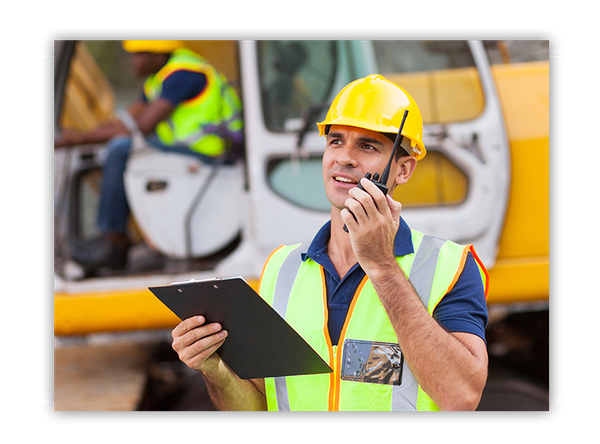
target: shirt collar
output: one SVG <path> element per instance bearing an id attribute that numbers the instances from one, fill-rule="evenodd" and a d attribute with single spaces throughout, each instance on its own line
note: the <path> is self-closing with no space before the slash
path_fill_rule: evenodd
<path id="1" fill-rule="evenodd" d="M 312 258 L 313 260 L 320 255 L 327 254 L 327 243 L 330 237 L 331 225 L 331 221 L 329 221 L 323 225 L 312 241 L 306 253 L 302 253 L 302 261 L 306 261 L 307 258 Z M 401 216 L 399 228 L 396 234 L 394 242 L 394 254 L 398 257 L 414 253 L 411 231 L 409 227 Z"/>

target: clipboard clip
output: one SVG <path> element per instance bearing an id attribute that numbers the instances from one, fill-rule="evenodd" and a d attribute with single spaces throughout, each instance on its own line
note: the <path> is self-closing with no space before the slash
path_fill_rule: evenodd
<path id="1" fill-rule="evenodd" d="M 193 278 L 188 281 L 176 282 L 169 284 L 172 286 L 182 285 L 187 284 L 200 282 L 219 281 L 222 279 L 218 277 L 213 277 L 215 278 L 210 278 L 197 280 Z"/>

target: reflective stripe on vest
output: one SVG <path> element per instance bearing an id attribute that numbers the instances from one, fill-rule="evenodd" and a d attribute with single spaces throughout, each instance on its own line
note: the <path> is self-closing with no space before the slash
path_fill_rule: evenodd
<path id="1" fill-rule="evenodd" d="M 285 319 L 286 315 L 287 306 L 290 294 L 298 272 L 302 263 L 301 254 L 307 252 L 310 243 L 304 243 L 295 248 L 286 258 L 281 267 L 277 278 L 272 308 Z"/>
<path id="2" fill-rule="evenodd" d="M 299 304 L 297 299 L 293 309 L 288 313 L 292 291 L 300 298 L 308 298 L 307 290 L 316 291 L 315 281 L 306 288 L 304 283 L 296 283 L 298 274 L 303 270 L 299 281 L 317 278 L 315 266 L 320 270 L 324 303 L 326 308 L 326 292 L 322 267 L 308 259 L 303 263 L 300 255 L 310 247 L 308 243 L 282 248 L 272 255 L 276 257 L 270 269 L 271 257 L 265 266 L 264 279 L 261 283 L 261 294 L 283 318 L 296 318 L 294 327 L 300 334 L 307 333 L 309 343 L 327 360 L 328 353 L 330 366 L 334 367 L 334 374 L 266 379 L 268 406 L 285 412 L 302 400 L 297 408 L 306 410 L 321 409 L 338 409 L 362 410 L 372 408 L 378 410 L 437 410 L 437 407 L 419 386 L 405 360 L 403 360 L 400 385 L 382 385 L 375 383 L 340 380 L 340 350 L 328 343 L 327 347 L 315 334 L 314 325 L 311 333 L 304 332 L 295 312 L 308 304 Z M 413 243 L 416 253 L 397 258 L 430 315 L 441 299 L 451 289 L 462 270 L 467 253 L 473 251 L 472 246 L 461 246 L 448 241 L 413 230 Z M 388 344 L 397 347 L 397 340 L 388 319 L 370 282 L 365 276 L 351 304 L 340 340 L 341 353 L 348 342 L 366 344 Z M 381 326 L 376 327 L 378 337 L 361 336 L 360 322 L 365 322 L 374 317 Z M 323 395 L 325 380 L 329 380 L 329 402 L 318 401 Z M 290 403 L 289 384 L 293 385 L 296 393 L 300 393 L 302 398 Z M 487 294 L 487 273 L 476 257 Z M 320 387 L 321 395 L 309 393 L 314 385 Z M 329 342 L 325 315 L 323 336 Z M 444 271 L 439 274 L 438 263 L 442 257 Z M 320 299 L 310 294 L 311 305 Z M 310 319 L 309 314 L 303 313 L 300 319 Z M 275 282 L 271 274 L 277 272 Z M 369 397 L 375 401 L 369 405 Z M 357 317 L 362 320 L 352 322 Z"/>

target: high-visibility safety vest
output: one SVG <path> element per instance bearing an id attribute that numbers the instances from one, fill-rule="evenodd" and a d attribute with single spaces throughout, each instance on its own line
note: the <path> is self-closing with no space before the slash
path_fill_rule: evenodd
<path id="1" fill-rule="evenodd" d="M 178 104 L 170 117 L 160 122 L 156 127 L 156 133 L 161 142 L 167 145 L 184 144 L 188 146 L 193 150 L 209 156 L 218 156 L 227 149 L 227 142 L 214 130 L 217 125 L 225 126 L 229 132 L 241 131 L 242 126 L 241 111 L 241 105 L 238 97 L 223 75 L 198 54 L 186 49 L 179 49 L 174 51 L 166 64 L 155 74 L 148 77 L 144 83 L 143 89 L 148 102 L 153 102 L 160 97 L 164 80 L 174 72 L 182 70 L 206 74 L 207 84 L 203 91 L 199 94 Z M 212 129 L 207 132 L 207 127 Z"/>
<path id="2" fill-rule="evenodd" d="M 291 411 L 372 411 L 439 410 L 427 394 L 421 389 L 402 355 L 394 330 L 367 275 L 360 284 L 352 300 L 337 346 L 332 346 L 327 327 L 327 293 L 323 268 L 310 258 L 303 262 L 300 254 L 308 249 L 308 243 L 289 246 L 283 246 L 273 252 L 264 266 L 259 289 L 261 295 L 313 348 L 333 368 L 333 373 L 269 378 L 265 379 L 268 410 Z M 411 230 L 414 253 L 396 259 L 430 314 L 455 284 L 463 269 L 469 251 L 473 253 L 479 268 L 487 298 L 488 280 L 487 272 L 471 245 L 463 246 L 435 237 Z"/>

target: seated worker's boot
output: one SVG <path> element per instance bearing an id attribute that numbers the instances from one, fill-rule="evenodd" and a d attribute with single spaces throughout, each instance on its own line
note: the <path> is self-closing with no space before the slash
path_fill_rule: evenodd
<path id="1" fill-rule="evenodd" d="M 107 233 L 99 237 L 91 240 L 82 241 L 78 240 L 71 243 L 70 247 L 72 259 L 83 267 L 86 271 L 86 275 L 90 275 L 94 274 L 94 270 L 105 267 L 115 270 L 120 270 L 125 268 L 127 261 L 127 254 L 130 246 L 130 242 L 125 234 L 115 233 Z"/>

